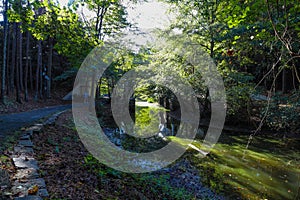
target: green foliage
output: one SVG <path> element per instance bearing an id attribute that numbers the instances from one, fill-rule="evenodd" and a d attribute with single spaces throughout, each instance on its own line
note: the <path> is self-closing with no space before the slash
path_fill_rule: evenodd
<path id="1" fill-rule="evenodd" d="M 127 21 L 127 13 L 125 7 L 120 0 L 75 0 L 72 4 L 72 8 L 75 10 L 80 9 L 78 8 L 86 6 L 90 11 L 94 13 L 93 17 L 88 21 L 84 17 L 83 21 L 87 27 L 88 34 L 96 40 L 96 42 L 100 42 L 104 40 L 104 37 L 113 37 L 121 33 L 124 29 L 130 25 Z"/>
<path id="2" fill-rule="evenodd" d="M 60 75 L 55 77 L 54 80 L 55 81 L 63 81 L 67 80 L 71 78 L 73 79 L 76 75 L 78 71 L 78 69 L 76 68 L 72 68 L 70 69 L 65 71 Z"/>
<path id="3" fill-rule="evenodd" d="M 227 67 L 224 68 L 220 64 L 219 68 L 223 68 L 223 69 L 220 70 L 224 78 L 224 82 L 226 89 L 227 110 L 227 114 L 231 116 L 243 113 L 247 115 L 247 109 L 249 109 L 250 97 L 251 93 L 252 95 L 254 91 L 254 85 L 251 81 L 255 78 L 250 74 L 242 72 L 239 72 L 233 69 L 230 69 Z"/>
<path id="4" fill-rule="evenodd" d="M 69 9 L 63 8 L 51 1 L 34 1 L 27 4 L 28 5 L 20 5 L 19 1 L 13 1 L 12 8 L 8 11 L 9 21 L 12 22 L 22 22 L 22 28 L 24 32 L 28 30 L 36 40 L 46 40 L 51 38 L 55 41 L 54 48 L 60 55 L 67 57 L 72 67 L 79 67 L 85 57 L 95 45 L 94 39 L 89 37 L 86 31 L 84 30 L 82 21 L 79 18 L 78 14 Z"/>
<path id="5" fill-rule="evenodd" d="M 300 111 L 299 113 L 300 103 L 299 93 L 300 92 L 296 91 L 291 96 L 283 95 L 280 93 L 276 93 L 272 98 L 269 104 L 270 105 L 266 104 L 264 108 L 262 109 L 261 114 L 262 117 L 266 116 L 266 125 L 270 128 L 279 131 L 288 132 L 296 132 L 300 124 Z"/>
<path id="6" fill-rule="evenodd" d="M 171 199 L 179 199 L 177 200 L 186 199 L 194 199 L 193 196 L 186 191 L 182 188 L 176 188 L 172 187 L 168 181 L 169 177 L 169 175 L 157 175 L 149 173 L 145 174 L 139 175 L 133 175 L 133 176 L 138 183 L 142 185 L 146 185 L 145 189 L 150 189 L 154 194 L 158 194 L 160 196 L 166 196 Z M 165 195 L 161 195 L 162 192 Z"/>
<path id="7" fill-rule="evenodd" d="M 8 135 L 2 139 L 2 145 L 0 147 L 0 152 L 2 152 L 6 150 L 12 150 L 16 140 L 20 137 L 21 133 L 20 131 L 16 131 L 14 132 L 13 132 L 9 135 Z"/>
<path id="8" fill-rule="evenodd" d="M 277 79 L 284 68 L 289 69 L 293 69 L 292 73 L 296 77 L 297 71 L 296 67 L 299 63 L 299 54 L 298 50 L 300 46 L 299 31 L 298 32 L 300 19 L 295 12 L 299 9 L 299 5 L 295 6 L 293 1 L 240 1 L 236 0 L 224 1 L 198 1 L 186 0 L 182 1 L 174 0 L 164 0 L 172 5 L 171 10 L 175 13 L 176 17 L 175 21 L 171 24 L 170 30 L 177 29 L 183 35 L 187 36 L 196 44 L 204 48 L 216 62 L 219 71 L 223 76 L 226 89 L 228 107 L 227 114 L 240 119 L 249 114 L 251 109 L 249 102 L 250 96 L 254 91 L 255 85 L 264 83 L 265 89 L 269 90 L 274 87 L 277 83 L 282 84 Z M 201 96 L 205 95 L 205 85 L 200 81 L 203 74 L 190 74 L 182 73 L 182 76 L 189 79 L 197 92 Z M 162 53 L 163 59 L 159 61 L 166 65 L 171 64 L 175 67 L 184 64 L 184 60 L 177 59 L 175 52 Z M 283 109 L 276 109 L 278 111 L 277 115 L 286 116 L 287 108 Z M 273 120 L 275 124 L 284 118 L 280 117 L 276 120 L 270 116 Z M 287 117 L 289 122 L 295 117 Z M 180 42 L 176 40 L 176 45 Z M 295 126 L 295 122 L 290 124 Z"/>

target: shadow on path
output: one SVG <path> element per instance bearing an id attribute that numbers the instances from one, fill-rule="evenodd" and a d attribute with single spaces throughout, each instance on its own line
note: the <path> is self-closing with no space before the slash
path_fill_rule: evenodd
<path id="1" fill-rule="evenodd" d="M 42 118 L 57 112 L 63 111 L 72 107 L 72 105 L 60 105 L 62 106 L 57 106 L 47 107 L 30 111 L 18 113 L 0 115 L 0 146 L 2 146 L 3 139 L 13 131 L 17 130 L 25 126 L 27 126 Z"/>

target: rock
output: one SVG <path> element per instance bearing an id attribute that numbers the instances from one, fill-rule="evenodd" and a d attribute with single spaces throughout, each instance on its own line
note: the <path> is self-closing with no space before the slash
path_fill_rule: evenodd
<path id="1" fill-rule="evenodd" d="M 59 115 L 63 113 L 64 111 L 57 113 L 53 115 L 44 122 L 43 125 L 50 125 L 54 124 Z"/>
<path id="2" fill-rule="evenodd" d="M 24 196 L 26 196 L 28 195 L 28 191 L 31 187 L 36 185 L 41 190 L 46 188 L 46 185 L 44 179 L 40 178 L 36 178 L 38 179 L 30 179 L 26 182 L 22 182 L 18 181 L 18 180 L 13 183 L 12 191 L 14 195 L 16 194 L 20 194 Z"/>
<path id="3" fill-rule="evenodd" d="M 13 199 L 15 200 L 41 200 L 43 199 L 39 196 L 25 196 L 23 197 L 17 197 Z"/>
<path id="4" fill-rule="evenodd" d="M 30 135 L 26 134 L 22 134 L 20 138 L 20 140 L 30 140 Z"/>
<path id="5" fill-rule="evenodd" d="M 39 189 L 38 194 L 39 196 L 44 197 L 48 197 L 49 195 L 48 191 L 45 189 Z"/>
<path id="6" fill-rule="evenodd" d="M 268 97 L 264 95 L 256 94 L 251 94 L 250 96 L 252 100 L 259 101 L 268 101 Z"/>
<path id="7" fill-rule="evenodd" d="M 163 138 L 164 138 L 164 136 L 160 131 L 157 135 L 158 137 Z"/>
<path id="8" fill-rule="evenodd" d="M 22 155 L 22 156 L 15 158 L 13 158 L 14 165 L 18 168 L 21 169 L 28 168 L 32 168 L 36 170 L 38 170 L 39 169 L 37 161 L 33 158 L 31 157 L 27 157 Z"/>
<path id="9" fill-rule="evenodd" d="M 45 120 L 44 125 L 51 125 L 55 123 L 56 117 L 53 117 L 49 118 L 46 122 Z"/>
<path id="10" fill-rule="evenodd" d="M 0 168 L 0 186 L 2 187 L 6 187 L 10 185 L 10 177 L 7 171 L 3 169 Z"/>
<path id="11" fill-rule="evenodd" d="M 36 125 L 30 127 L 25 131 L 32 131 L 34 133 L 38 133 L 42 130 L 43 126 L 43 124 L 34 124 Z"/>
<path id="12" fill-rule="evenodd" d="M 13 179 L 18 179 L 16 180 L 23 179 L 35 179 L 39 177 L 39 174 L 38 174 L 36 169 L 30 168 L 28 169 L 22 169 L 18 170 L 16 174 L 14 175 Z"/>
<path id="13" fill-rule="evenodd" d="M 33 144 L 31 140 L 30 139 L 28 140 L 19 140 L 18 146 L 19 145 L 20 146 L 29 147 L 33 147 Z"/>
<path id="14" fill-rule="evenodd" d="M 31 130 L 27 130 L 23 133 L 30 136 L 31 138 L 33 135 L 33 131 Z"/>
<path id="15" fill-rule="evenodd" d="M 14 153 L 16 154 L 20 154 L 33 155 L 34 153 L 34 152 L 32 147 L 29 147 L 21 146 L 18 145 L 14 147 Z"/>

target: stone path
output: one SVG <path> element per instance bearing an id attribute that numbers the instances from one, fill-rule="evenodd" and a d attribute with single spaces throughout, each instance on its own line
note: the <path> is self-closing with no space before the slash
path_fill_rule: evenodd
<path id="1" fill-rule="evenodd" d="M 21 135 L 19 139 L 18 143 L 14 148 L 14 150 L 11 156 L 14 164 L 17 169 L 17 173 L 13 176 L 12 181 L 11 196 L 15 197 L 14 200 L 37 200 L 49 197 L 49 196 L 44 179 L 39 177 L 39 167 L 37 162 L 34 157 L 34 151 L 33 149 L 34 145 L 31 140 L 35 134 L 37 134 L 42 130 L 45 125 L 49 125 L 53 124 L 59 115 L 65 111 L 63 111 L 53 115 L 47 120 L 42 124 L 36 124 L 24 130 Z"/>

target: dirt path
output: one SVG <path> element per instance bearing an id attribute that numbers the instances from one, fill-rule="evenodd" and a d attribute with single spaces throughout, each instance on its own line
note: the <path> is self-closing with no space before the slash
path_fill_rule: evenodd
<path id="1" fill-rule="evenodd" d="M 37 109 L 30 111 L 18 113 L 10 114 L 0 115 L 0 145 L 1 147 L 3 141 L 5 140 L 3 139 L 13 131 L 17 130 L 22 127 L 27 126 L 38 120 L 51 114 L 65 110 L 71 108 L 71 105 L 62 105 L 58 106 L 54 106 Z"/>

